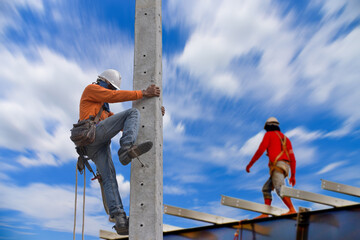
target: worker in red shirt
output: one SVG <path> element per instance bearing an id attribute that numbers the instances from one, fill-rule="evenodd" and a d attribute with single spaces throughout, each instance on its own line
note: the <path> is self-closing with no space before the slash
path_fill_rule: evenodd
<path id="1" fill-rule="evenodd" d="M 293 187 L 296 182 L 295 177 L 296 161 L 290 140 L 280 131 L 279 122 L 275 117 L 270 117 L 266 122 L 264 128 L 266 132 L 258 149 L 245 169 L 249 173 L 252 166 L 262 155 L 267 149 L 267 155 L 269 159 L 270 176 L 264 185 L 262 190 L 265 204 L 267 205 L 271 205 L 272 199 L 271 191 L 275 189 L 279 197 L 280 195 L 280 189 L 289 173 L 289 168 L 291 171 L 291 175 L 289 182 Z M 289 210 L 286 214 L 297 213 L 289 197 L 282 197 L 282 200 Z M 268 214 L 262 214 L 256 218 L 268 217 Z"/>
<path id="2" fill-rule="evenodd" d="M 124 165 L 129 164 L 133 158 L 137 157 L 145 153 L 151 149 L 153 144 L 150 140 L 137 145 L 135 143 L 139 129 L 140 113 L 136 108 L 131 108 L 115 114 L 110 111 L 109 103 L 113 103 L 138 100 L 143 98 L 160 97 L 160 88 L 154 85 L 150 85 L 147 89 L 134 91 L 120 90 L 121 76 L 119 72 L 113 69 L 108 69 L 99 75 L 96 82 L 87 86 L 84 90 L 80 102 L 80 120 L 87 119 L 100 113 L 100 121 L 96 126 L 96 136 L 94 142 L 84 147 L 86 153 L 95 164 L 100 174 L 104 193 L 103 200 L 108 210 L 109 215 L 116 223 L 114 227 L 118 234 L 123 235 L 128 235 L 129 222 L 123 207 L 116 178 L 116 174 L 111 152 L 110 146 L 112 138 L 122 131 L 122 135 L 119 142 L 120 146 L 118 153 L 119 161 Z M 162 107 L 162 115 L 166 110 Z"/>

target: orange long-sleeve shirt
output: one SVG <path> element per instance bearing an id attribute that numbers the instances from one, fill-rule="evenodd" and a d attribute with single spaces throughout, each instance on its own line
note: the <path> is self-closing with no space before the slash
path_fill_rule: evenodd
<path id="1" fill-rule="evenodd" d="M 264 136 L 262 141 L 258 149 L 252 158 L 249 164 L 251 166 L 260 158 L 265 151 L 266 149 L 269 159 L 269 161 L 274 162 L 277 156 L 281 153 L 282 149 L 282 146 L 281 141 L 279 137 L 276 133 L 276 132 L 282 137 L 280 138 L 284 138 L 284 134 L 283 134 L 279 131 L 268 131 Z M 284 160 L 289 162 L 290 164 L 291 173 L 294 177 L 295 176 L 296 168 L 296 162 L 294 153 L 292 147 L 291 141 L 285 136 L 286 138 L 286 146 L 289 154 L 289 158 L 285 152 L 280 156 L 279 160 Z"/>
<path id="2" fill-rule="evenodd" d="M 80 104 L 80 112 L 79 116 L 80 120 L 88 119 L 91 115 L 95 117 L 104 103 L 106 102 L 111 103 L 131 101 L 143 98 L 142 90 L 131 91 L 123 90 L 110 90 L 96 84 L 90 84 L 85 88 L 81 97 Z M 109 117 L 114 114 L 111 112 L 103 111 L 99 120 L 103 120 Z"/>

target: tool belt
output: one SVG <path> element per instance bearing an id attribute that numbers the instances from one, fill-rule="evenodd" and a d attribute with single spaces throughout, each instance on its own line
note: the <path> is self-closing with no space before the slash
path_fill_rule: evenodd
<path id="1" fill-rule="evenodd" d="M 289 154 L 286 145 L 286 137 L 284 134 L 284 138 L 281 138 L 280 134 L 276 132 L 275 132 L 278 136 L 280 138 L 282 150 L 275 159 L 274 162 L 269 161 L 270 175 L 271 176 L 273 172 L 273 171 L 277 171 L 283 173 L 286 178 L 288 176 L 288 172 L 284 169 L 278 166 L 277 165 L 278 161 L 285 161 L 280 159 L 284 152 L 290 161 L 290 159 Z M 286 160 L 285 162 L 287 162 Z"/>
<path id="2" fill-rule="evenodd" d="M 103 110 L 103 106 L 101 108 L 94 120 L 93 116 L 91 116 L 87 119 L 82 120 L 75 124 L 73 124 L 73 128 L 70 130 L 71 134 L 70 138 L 74 143 L 77 147 L 82 147 L 90 144 L 94 142 L 95 141 L 96 125 L 99 121 L 101 114 Z"/>

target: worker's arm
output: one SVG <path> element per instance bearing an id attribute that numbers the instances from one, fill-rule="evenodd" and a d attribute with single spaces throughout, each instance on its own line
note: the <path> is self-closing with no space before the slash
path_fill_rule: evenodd
<path id="1" fill-rule="evenodd" d="M 260 158 L 267 148 L 269 144 L 269 135 L 267 132 L 264 136 L 262 141 L 258 149 L 247 166 L 246 169 L 246 170 L 249 174 L 250 170 L 250 169 L 255 162 Z"/>
<path id="2" fill-rule="evenodd" d="M 288 147 L 288 151 L 290 159 L 289 158 L 290 162 L 291 176 L 289 180 L 290 185 L 294 186 L 296 183 L 295 175 L 296 171 L 296 161 L 295 156 L 293 151 L 291 142 L 289 140 L 287 146 Z"/>
<path id="3" fill-rule="evenodd" d="M 121 90 L 110 90 L 95 84 L 94 84 L 87 86 L 84 92 L 84 96 L 85 100 L 91 101 L 94 102 L 105 102 L 112 103 L 130 101 L 141 99 L 143 96 L 143 91 L 139 90 L 135 91 Z"/>

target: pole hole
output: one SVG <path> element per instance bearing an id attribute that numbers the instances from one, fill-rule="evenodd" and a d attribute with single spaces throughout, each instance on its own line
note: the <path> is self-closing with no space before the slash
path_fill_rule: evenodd
<path id="1" fill-rule="evenodd" d="M 146 71 L 144 71 L 144 74 L 146 74 Z"/>
<path id="2" fill-rule="evenodd" d="M 143 128 L 146 126 L 142 125 L 142 129 Z"/>
<path id="3" fill-rule="evenodd" d="M 143 227 L 143 224 L 140 224 L 140 227 Z"/>
<path id="4" fill-rule="evenodd" d="M 139 184 L 142 186 L 144 186 L 144 183 L 142 182 Z"/>

